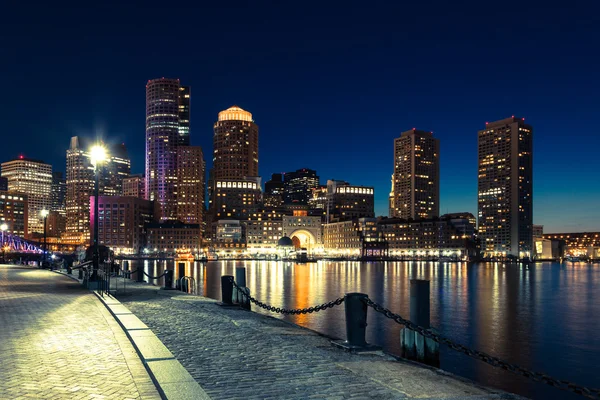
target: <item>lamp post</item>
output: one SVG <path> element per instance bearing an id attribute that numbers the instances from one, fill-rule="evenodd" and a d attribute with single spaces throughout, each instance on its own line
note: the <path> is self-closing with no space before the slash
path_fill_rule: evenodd
<path id="1" fill-rule="evenodd" d="M 9 226 L 5 223 L 2 223 L 0 226 L 0 231 L 2 235 L 2 238 L 0 244 L 2 247 L 2 258 L 3 262 L 6 262 L 5 255 L 6 251 L 5 238 L 5 232 L 7 231 L 8 227 Z"/>
<path id="2" fill-rule="evenodd" d="M 43 217 L 44 221 L 44 227 L 43 248 L 42 267 L 44 267 L 44 265 L 47 260 L 46 253 L 47 255 L 47 216 L 49 215 L 49 211 L 45 209 L 44 209 L 42 210 L 41 211 L 41 216 Z"/>
<path id="3" fill-rule="evenodd" d="M 94 222 L 93 243 L 92 241 L 93 251 L 92 259 L 93 265 L 93 271 L 90 280 L 93 281 L 97 281 L 97 277 L 99 265 L 98 231 L 98 205 L 99 183 L 99 165 L 107 159 L 106 149 L 101 145 L 94 145 L 90 151 L 90 157 L 92 164 L 94 167 L 95 182 L 94 187 Z"/>

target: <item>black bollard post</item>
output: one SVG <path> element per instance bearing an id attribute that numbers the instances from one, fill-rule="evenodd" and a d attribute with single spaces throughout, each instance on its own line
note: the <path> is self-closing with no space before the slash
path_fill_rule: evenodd
<path id="1" fill-rule="evenodd" d="M 236 267 L 235 274 L 235 280 L 237 285 L 249 296 L 249 291 L 246 285 L 246 267 Z M 244 296 L 240 291 L 234 288 L 233 298 L 233 302 L 238 304 L 245 309 L 250 310 L 250 302 L 248 298 Z"/>
<path id="2" fill-rule="evenodd" d="M 172 290 L 173 288 L 173 282 L 174 270 L 170 269 L 165 270 L 164 281 L 164 285 L 165 286 L 160 289 L 167 290 Z"/>
<path id="3" fill-rule="evenodd" d="M 185 263 L 181 262 L 179 263 L 178 264 L 178 268 L 177 285 L 177 289 L 183 291 L 183 283 L 182 279 L 185 275 Z"/>
<path id="4" fill-rule="evenodd" d="M 83 268 L 80 267 L 78 270 L 78 279 L 84 280 L 83 279 Z"/>
<path id="5" fill-rule="evenodd" d="M 136 273 L 137 277 L 136 281 L 142 283 L 140 282 L 144 282 L 144 274 L 143 269 L 141 266 L 137 268 Z"/>
<path id="6" fill-rule="evenodd" d="M 223 306 L 235 306 L 232 302 L 233 285 L 231 281 L 233 278 L 233 276 L 228 276 L 226 275 L 221 277 L 221 283 L 222 301 L 216 304 Z"/>
<path id="7" fill-rule="evenodd" d="M 340 347 L 348 351 L 371 351 L 379 349 L 379 347 L 371 345 L 366 342 L 367 312 L 368 307 L 365 301 L 369 296 L 362 293 L 346 293 L 344 302 L 346 323 L 346 331 L 347 341 L 332 341 L 333 345 Z"/>
<path id="8" fill-rule="evenodd" d="M 405 358 L 437 367 L 439 366 L 439 344 L 431 339 L 426 338 L 419 333 L 406 328 L 401 329 L 401 354 Z M 410 320 L 417 325 L 427 329 L 430 329 L 430 282 L 426 280 L 410 279 Z"/>

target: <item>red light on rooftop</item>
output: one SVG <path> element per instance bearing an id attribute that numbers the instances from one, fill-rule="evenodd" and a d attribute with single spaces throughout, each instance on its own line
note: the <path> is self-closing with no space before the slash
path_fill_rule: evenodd
<path id="1" fill-rule="evenodd" d="M 21 155 L 20 154 L 19 159 L 23 159 L 24 157 L 25 156 Z"/>
<path id="2" fill-rule="evenodd" d="M 485 122 L 486 126 L 488 123 L 489 122 Z"/>
<path id="3" fill-rule="evenodd" d="M 416 128 L 412 128 L 412 130 L 416 130 Z"/>

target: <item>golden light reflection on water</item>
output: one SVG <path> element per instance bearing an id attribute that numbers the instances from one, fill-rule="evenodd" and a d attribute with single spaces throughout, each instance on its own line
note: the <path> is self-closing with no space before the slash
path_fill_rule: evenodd
<path id="1" fill-rule="evenodd" d="M 286 262 L 222 261 L 203 264 L 186 264 L 186 272 L 200 282 L 200 294 L 220 300 L 220 275 L 235 275 L 235 266 L 246 266 L 247 284 L 253 296 L 276 307 L 291 308 L 305 308 L 330 301 L 350 292 L 367 293 L 371 299 L 408 318 L 410 278 L 426 279 L 431 281 L 431 323 L 443 333 L 461 343 L 521 365 L 591 386 L 600 386 L 600 380 L 595 372 L 600 355 L 600 293 L 600 265 L 547 263 L 525 266 L 486 263 L 473 265 L 465 263 L 397 262 L 326 262 L 298 264 Z M 485 384 L 537 398 L 550 398 L 556 393 L 509 374 L 442 348 L 442 367 Z M 273 314 L 253 306 L 253 311 L 275 316 L 335 337 L 345 338 L 344 306 L 312 314 L 283 316 Z M 369 309 L 366 339 L 396 354 L 399 350 L 399 325 Z M 155 262 L 144 267 L 156 275 L 163 273 L 165 262 Z"/>

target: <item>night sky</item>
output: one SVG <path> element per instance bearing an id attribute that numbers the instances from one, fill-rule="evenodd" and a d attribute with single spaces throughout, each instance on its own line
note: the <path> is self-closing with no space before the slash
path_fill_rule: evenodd
<path id="1" fill-rule="evenodd" d="M 145 85 L 148 78 L 175 77 L 192 87 L 191 144 L 203 146 L 208 168 L 212 157 L 212 125 L 219 111 L 235 104 L 251 112 L 260 128 L 259 168 L 264 183 L 272 174 L 305 167 L 318 170 L 322 183 L 334 178 L 376 187 L 376 215 L 386 215 L 393 161 L 393 139 L 412 127 L 432 131 L 441 141 L 441 213 L 467 211 L 477 214 L 477 131 L 490 121 L 518 115 L 534 126 L 534 223 L 545 225 L 545 232 L 600 230 L 599 140 L 600 7 L 597 1 L 528 5 L 506 2 L 479 2 L 468 5 L 451 2 L 286 2 L 163 2 L 146 1 L 126 6 L 105 1 L 93 7 L 77 1 L 72 7 L 8 0 L 0 13 L 0 71 L 3 78 L 0 102 L 1 161 L 23 154 L 50 162 L 55 170 L 65 171 L 65 153 L 72 135 L 100 135 L 108 141 L 122 141 L 129 147 L 134 174 L 144 172 Z"/>

